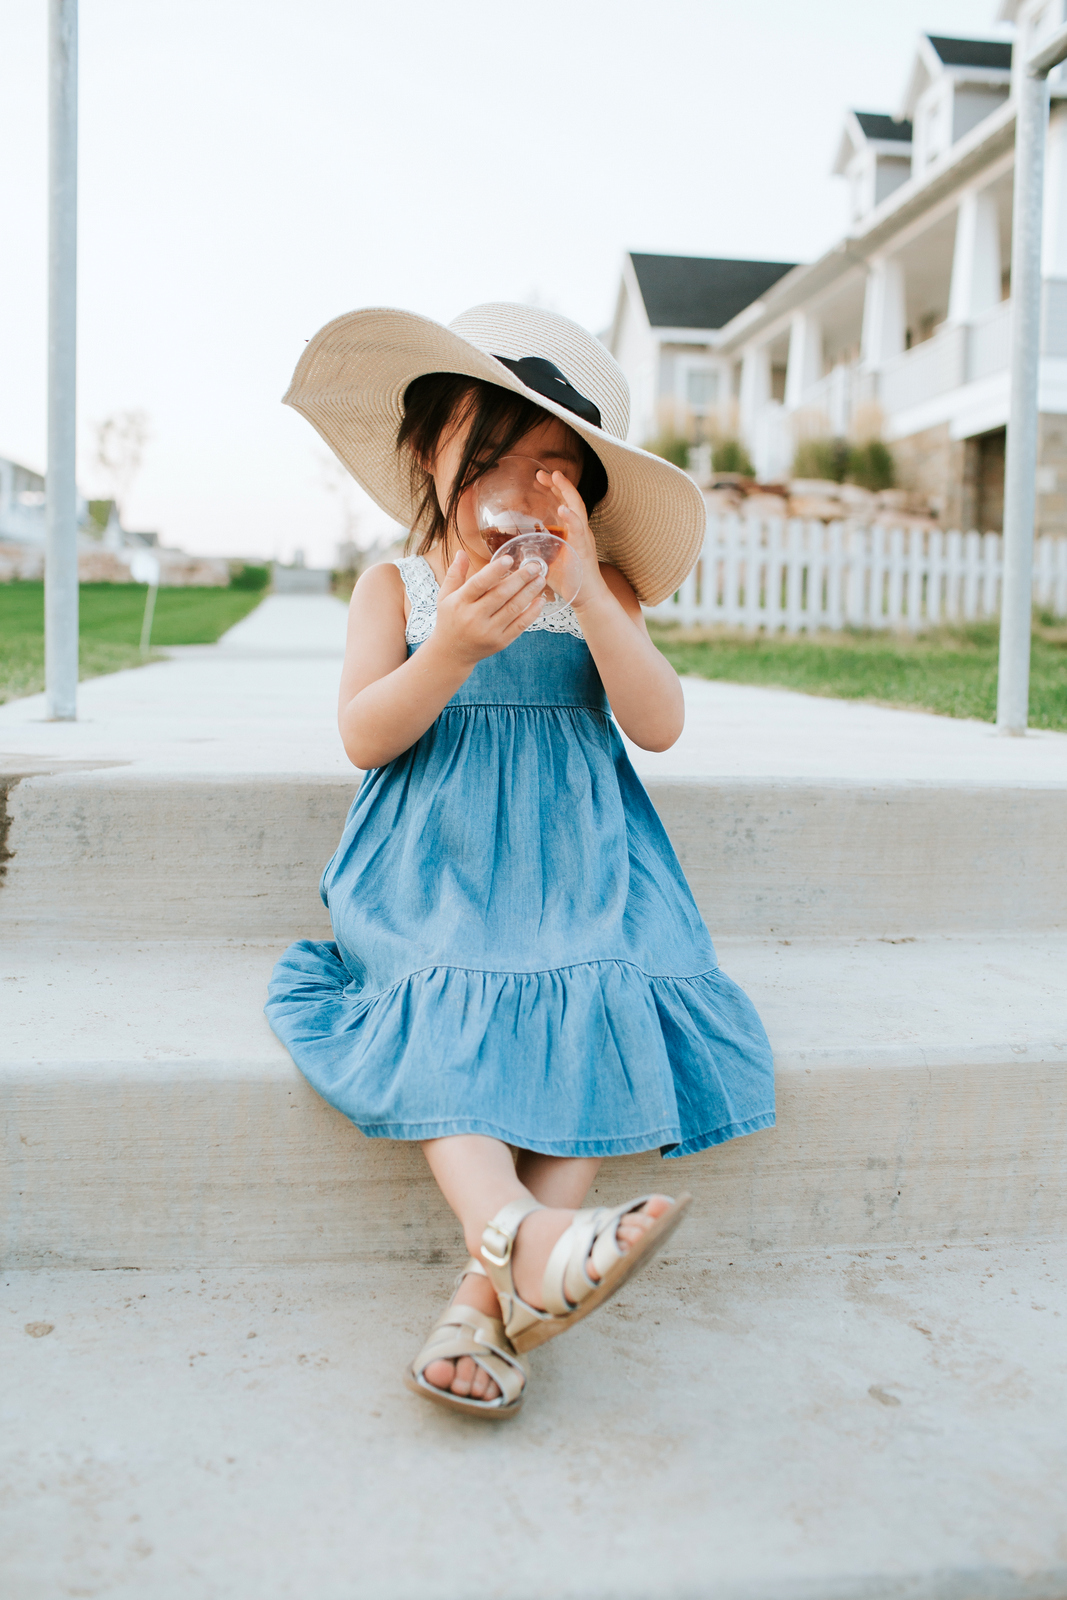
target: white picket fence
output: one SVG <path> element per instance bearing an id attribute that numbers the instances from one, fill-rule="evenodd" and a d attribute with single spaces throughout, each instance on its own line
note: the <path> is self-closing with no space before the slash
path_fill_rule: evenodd
<path id="1" fill-rule="evenodd" d="M 652 619 L 687 624 L 720 624 L 790 632 L 851 627 L 912 629 L 995 616 L 999 610 L 1002 567 L 1001 536 L 989 533 L 850 526 L 812 521 L 725 517 L 709 517 L 706 543 L 695 568 L 675 595 L 646 612 Z M 1042 537 L 1035 543 L 1034 600 L 1058 616 L 1067 616 L 1067 537 Z"/>

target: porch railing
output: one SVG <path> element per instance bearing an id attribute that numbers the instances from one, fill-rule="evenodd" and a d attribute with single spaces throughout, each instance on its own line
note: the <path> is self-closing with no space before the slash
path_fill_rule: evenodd
<path id="1" fill-rule="evenodd" d="M 961 386 L 966 380 L 968 329 L 965 325 L 951 325 L 888 363 L 881 369 L 879 387 L 882 406 L 887 413 L 896 414 Z"/>
<path id="2" fill-rule="evenodd" d="M 996 616 L 1000 606 L 1001 538 L 998 534 L 874 526 L 862 528 L 796 520 L 751 519 L 709 517 L 707 539 L 697 565 L 676 594 L 645 613 L 657 621 L 687 624 L 722 624 L 795 633 L 820 628 L 839 630 L 846 627 L 913 629 Z M 1058 616 L 1067 616 L 1067 537 L 1042 537 L 1035 542 L 1034 601 Z"/>
<path id="3" fill-rule="evenodd" d="M 1010 364 L 1011 340 L 1011 301 L 1006 299 L 972 324 L 969 331 L 967 366 L 967 380 L 973 382 L 1000 372 L 1006 372 Z"/>

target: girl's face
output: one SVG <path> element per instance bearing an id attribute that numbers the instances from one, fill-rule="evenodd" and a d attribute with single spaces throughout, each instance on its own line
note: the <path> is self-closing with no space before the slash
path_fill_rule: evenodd
<path id="1" fill-rule="evenodd" d="M 533 428 L 511 447 L 509 454 L 528 456 L 540 461 L 549 472 L 560 471 L 577 489 L 583 469 L 583 448 L 577 436 L 564 422 L 546 415 L 543 421 Z M 447 504 L 462 458 L 470 423 L 465 422 L 442 437 L 431 471 L 439 504 L 443 509 Z M 473 485 L 462 495 L 457 508 L 457 525 L 460 542 L 470 557 L 475 570 L 486 564 L 489 557 L 482 544 L 474 512 L 474 501 L 477 485 Z"/>

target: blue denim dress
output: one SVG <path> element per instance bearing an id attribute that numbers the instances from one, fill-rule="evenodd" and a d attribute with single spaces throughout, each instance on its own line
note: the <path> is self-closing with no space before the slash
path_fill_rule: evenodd
<path id="1" fill-rule="evenodd" d="M 480 664 L 417 743 L 386 766 L 367 772 L 321 886 L 334 931 L 334 942 L 298 941 L 274 969 L 265 1013 L 313 1088 L 369 1135 L 408 1141 L 477 1132 L 525 1149 L 561 1156 L 606 1156 L 654 1149 L 680 1156 L 774 1124 L 772 1055 L 760 1020 L 747 996 L 719 969 L 711 941 L 661 822 L 621 743 L 594 663 L 572 612 L 563 612 Z M 399 563 L 412 604 L 408 628 L 409 654 L 432 629 L 437 580 L 418 556 Z"/>

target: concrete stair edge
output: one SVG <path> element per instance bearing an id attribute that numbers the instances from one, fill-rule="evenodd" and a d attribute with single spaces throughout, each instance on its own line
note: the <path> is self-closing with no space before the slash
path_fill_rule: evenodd
<path id="1" fill-rule="evenodd" d="M 663 778 L 647 783 L 713 936 L 888 934 L 1067 927 L 1067 788 L 909 783 L 894 785 Z M 9 789 L 6 870 L 0 883 L 0 925 L 18 934 L 262 937 L 323 936 L 329 926 L 317 887 L 340 836 L 357 779 L 144 776 L 111 770 L 29 778 Z"/>

